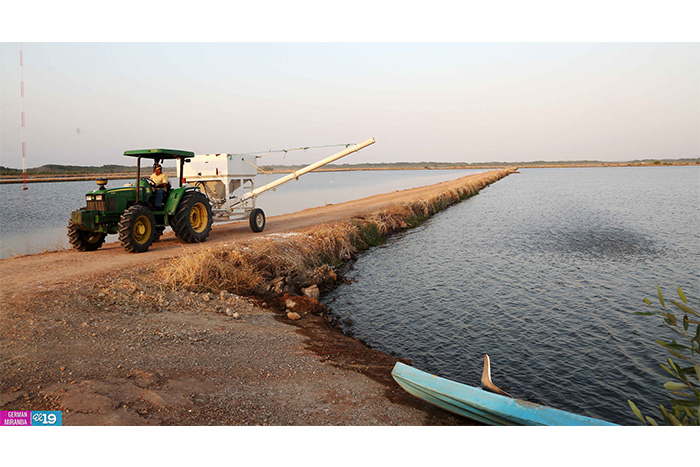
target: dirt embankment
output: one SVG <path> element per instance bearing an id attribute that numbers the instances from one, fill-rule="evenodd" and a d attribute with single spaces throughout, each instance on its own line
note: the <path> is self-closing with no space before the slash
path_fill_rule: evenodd
<path id="1" fill-rule="evenodd" d="M 116 243 L 92 253 L 62 251 L 0 261 L 0 375 L 0 410 L 62 410 L 64 425 L 449 425 L 470 423 L 411 397 L 393 382 L 390 373 L 396 358 L 368 348 L 328 326 L 325 316 L 306 311 L 301 301 L 297 309 L 302 319 L 290 320 L 285 312 L 288 303 L 280 307 L 225 292 L 215 294 L 166 289 L 153 280 L 170 259 L 202 248 L 250 240 L 255 236 L 242 224 L 216 226 L 209 241 L 202 245 L 184 245 L 168 235 L 145 254 L 134 255 L 123 252 Z M 265 235 L 302 231 L 321 224 L 341 221 L 424 196 L 437 194 L 465 183 L 481 187 L 506 175 L 510 171 L 492 171 L 430 186 L 269 218 Z"/>

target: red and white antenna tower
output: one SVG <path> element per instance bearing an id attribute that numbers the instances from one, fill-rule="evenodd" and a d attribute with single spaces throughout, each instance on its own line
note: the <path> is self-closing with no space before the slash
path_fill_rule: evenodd
<path id="1" fill-rule="evenodd" d="M 20 48 L 19 52 L 20 56 L 20 74 L 21 96 L 21 119 L 22 141 L 22 157 L 23 179 L 23 191 L 28 189 L 27 183 L 26 168 L 26 154 L 25 131 L 25 123 L 24 100 L 24 92 L 23 69 L 23 56 L 22 45 L 20 42 Z"/>

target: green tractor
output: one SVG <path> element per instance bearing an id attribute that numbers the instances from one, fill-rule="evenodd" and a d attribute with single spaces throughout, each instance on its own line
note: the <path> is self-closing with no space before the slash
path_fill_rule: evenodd
<path id="1" fill-rule="evenodd" d="M 167 226 L 171 226 L 177 237 L 187 243 L 203 242 L 209 236 L 213 219 L 211 205 L 207 196 L 200 191 L 199 187 L 184 185 L 182 177 L 184 164 L 194 156 L 194 152 L 165 149 L 126 150 L 125 156 L 137 157 L 137 176 L 136 185 L 110 189 L 106 189 L 107 179 L 96 180 L 99 188 L 86 194 L 86 206 L 72 213 L 68 228 L 68 235 L 71 246 L 80 251 L 95 251 L 102 246 L 107 234 L 118 234 L 121 245 L 127 252 L 138 253 L 147 251 L 153 242 L 158 241 Z M 155 208 L 155 184 L 148 178 L 141 178 L 141 158 L 153 160 L 155 165 L 167 160 L 179 160 L 179 187 L 173 189 L 168 185 L 161 208 Z"/>

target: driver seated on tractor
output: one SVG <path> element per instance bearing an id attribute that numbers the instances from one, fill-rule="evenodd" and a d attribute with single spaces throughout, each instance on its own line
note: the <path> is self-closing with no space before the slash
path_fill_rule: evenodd
<path id="1" fill-rule="evenodd" d="M 169 185 L 169 181 L 167 176 L 162 171 L 162 166 L 156 163 L 154 166 L 154 173 L 150 176 L 150 180 L 154 183 L 155 199 L 154 203 L 154 207 L 161 210 L 162 206 L 163 200 Z"/>

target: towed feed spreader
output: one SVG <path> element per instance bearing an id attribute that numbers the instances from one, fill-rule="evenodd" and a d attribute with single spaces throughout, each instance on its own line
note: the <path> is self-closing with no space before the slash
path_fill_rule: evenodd
<path id="1" fill-rule="evenodd" d="M 240 220 L 249 219 L 251 229 L 255 232 L 261 232 L 265 225 L 265 215 L 262 209 L 255 207 L 255 201 L 258 196 L 267 191 L 272 190 L 305 174 L 375 143 L 374 137 L 361 143 L 348 145 L 344 150 L 257 188 L 254 185 L 254 179 L 258 172 L 257 159 L 262 156 L 255 154 L 215 154 L 195 155 L 189 164 L 185 165 L 180 176 L 188 183 L 199 187 L 208 197 L 212 205 L 214 218 L 221 220 Z"/>

